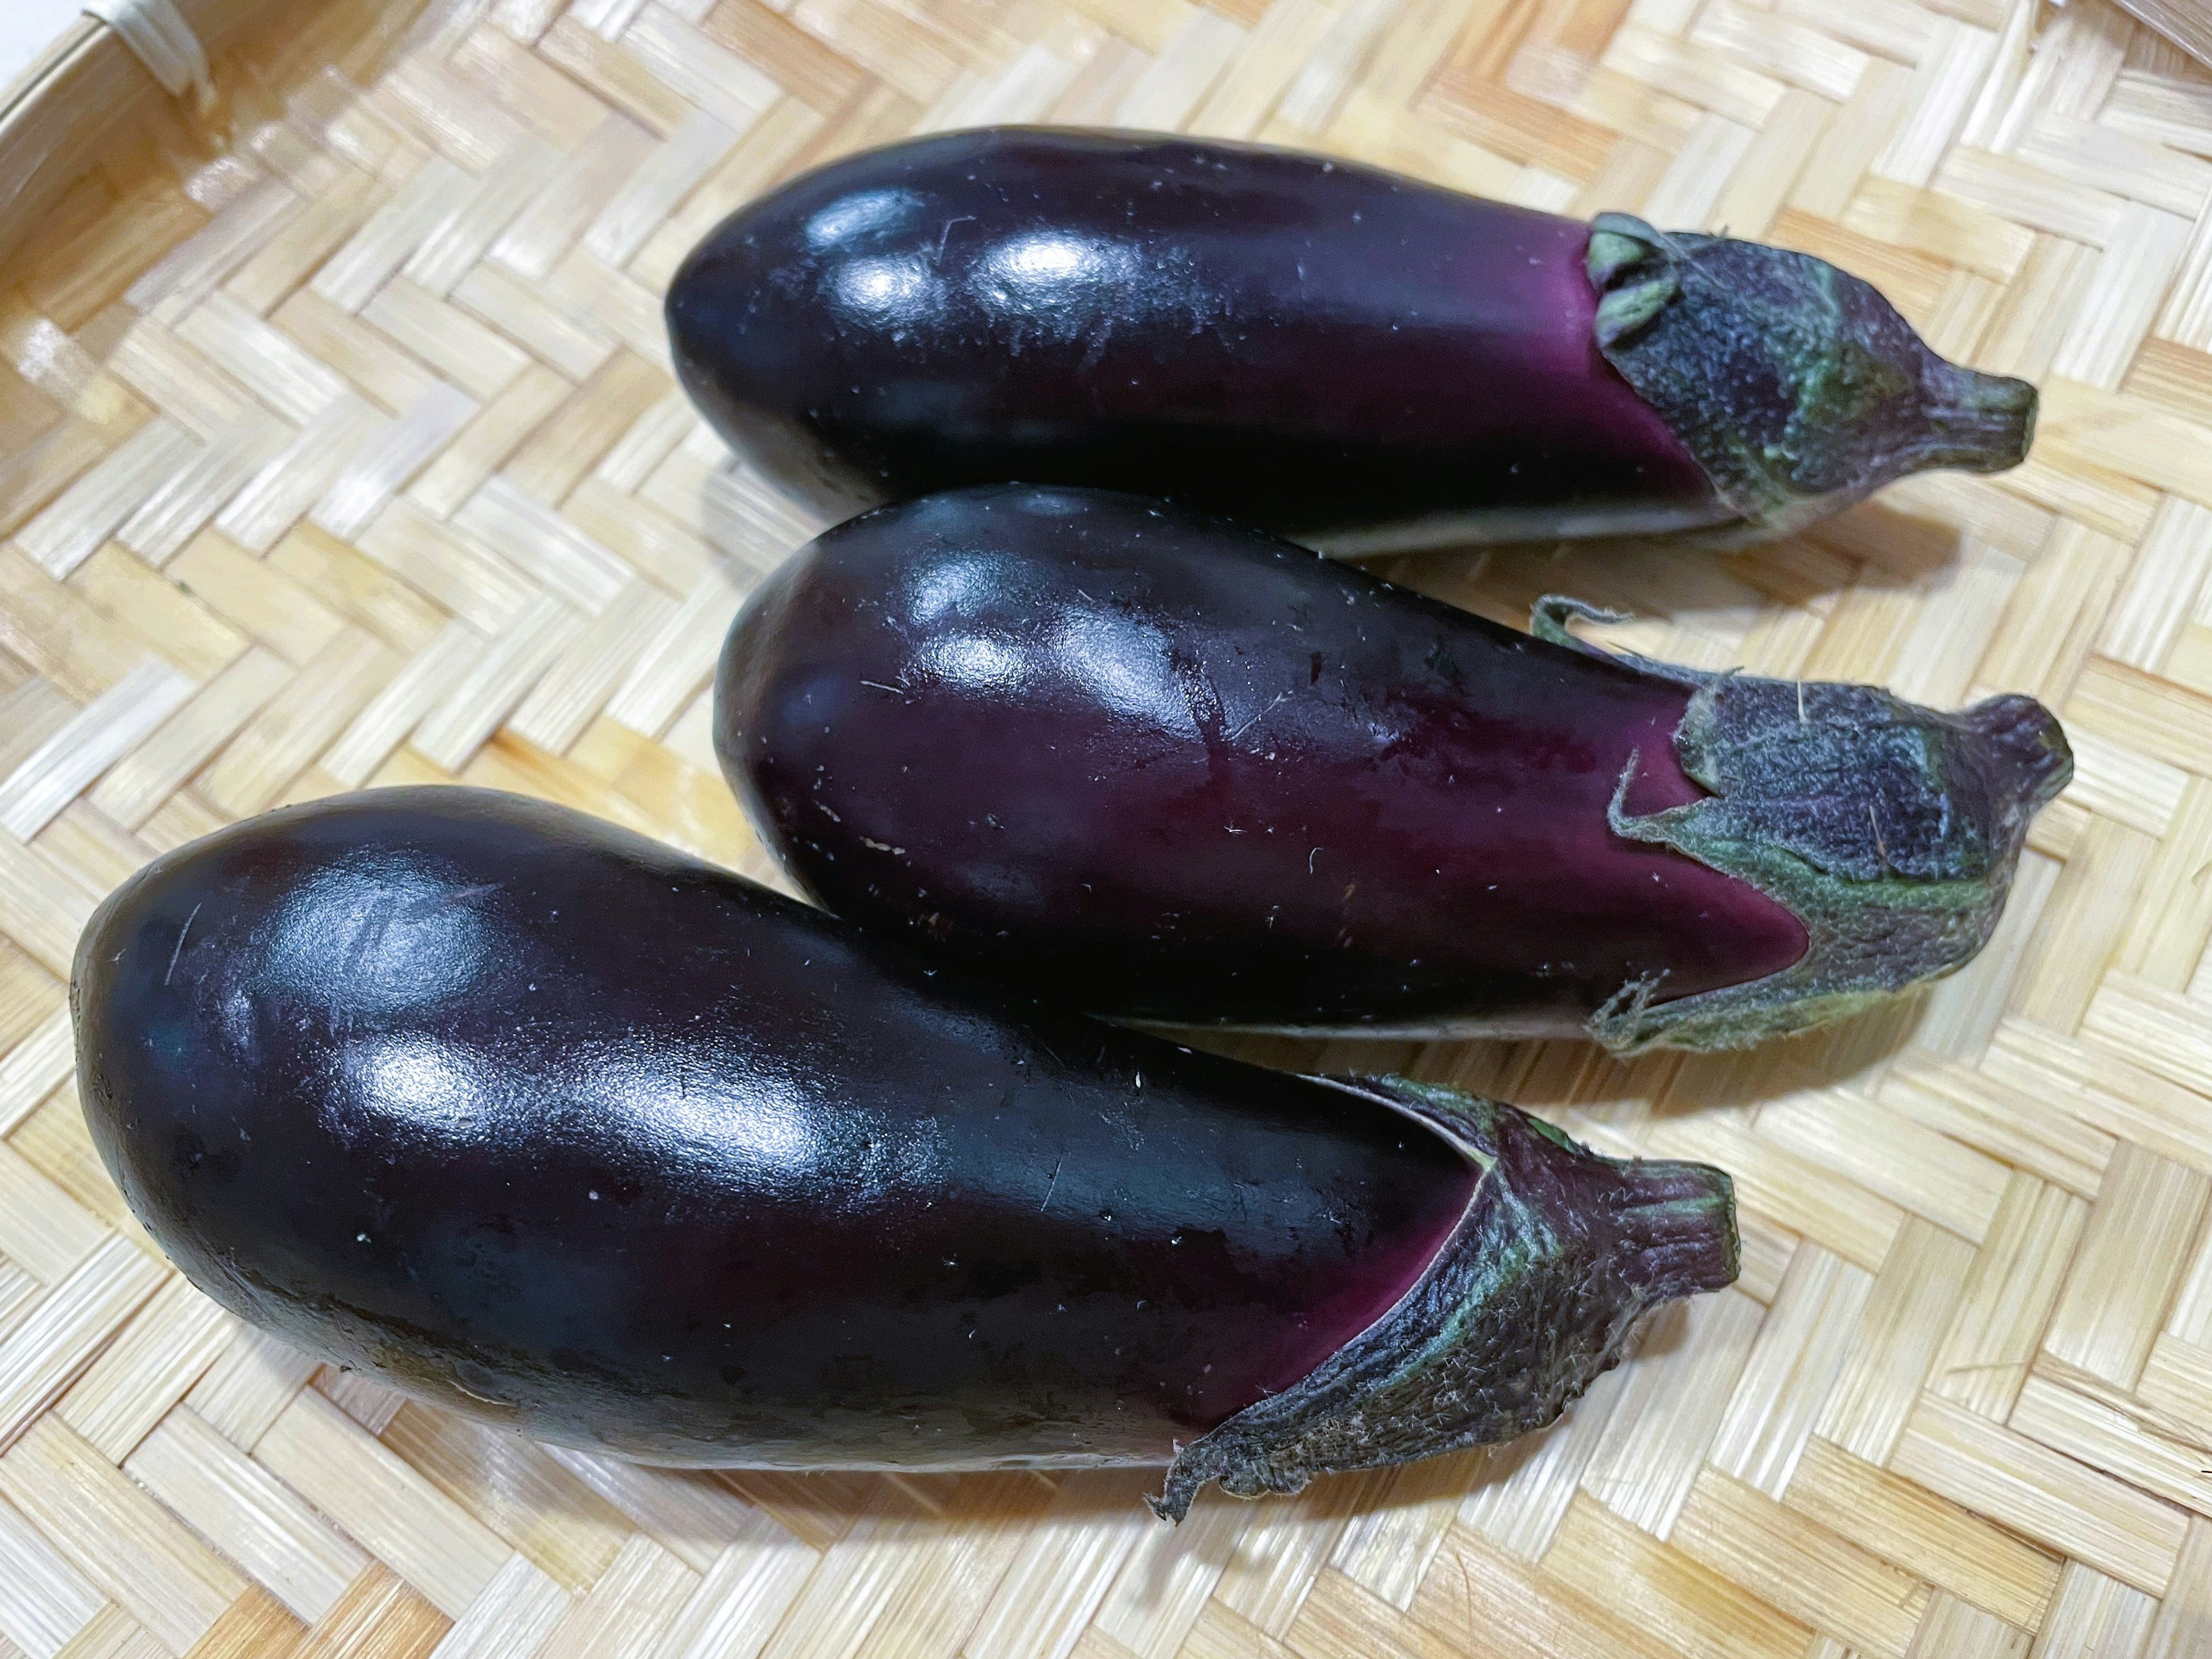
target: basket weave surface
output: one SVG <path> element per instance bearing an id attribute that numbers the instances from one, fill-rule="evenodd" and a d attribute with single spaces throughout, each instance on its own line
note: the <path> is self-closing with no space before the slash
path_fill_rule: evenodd
<path id="1" fill-rule="evenodd" d="M 2118 1659 L 2212 1649 L 2212 74 L 2099 0 L 504 0 L 465 7 L 277 5 L 217 57 L 223 131 L 166 112 L 118 130 L 0 279 L 0 1659 L 190 1655 L 1051 1659 L 1993 1656 Z M 2045 386 L 2035 459 L 1999 479 L 1922 479 L 1800 541 L 1725 560 L 1629 551 L 1428 556 L 1399 574 L 1501 618 L 1557 590 L 1641 612 L 1610 635 L 1653 654 L 1784 675 L 1881 681 L 1926 702 L 2027 690 L 2064 714 L 2081 777 L 2039 824 L 1998 939 L 1969 972 L 1881 1018 L 1745 1057 L 1612 1063 L 1581 1045 L 1247 1046 L 1271 1060 L 1407 1070 L 1522 1101 L 1604 1146 L 1715 1160 L 1737 1175 L 1748 1240 L 1741 1285 L 1662 1320 L 1642 1354 L 1547 1436 L 1248 1505 L 1212 1495 L 1174 1532 L 1138 1506 L 1150 1474 L 894 1479 L 659 1474 L 535 1447 L 410 1404 L 246 1332 L 165 1268 L 107 1184 L 78 1115 L 64 988 L 72 942 L 96 898 L 153 853 L 275 804 L 373 783 L 455 779 L 550 796 L 768 874 L 712 763 L 703 695 L 718 640 L 745 587 L 815 526 L 726 459 L 672 386 L 656 296 L 684 248 L 731 206 L 812 161 L 921 129 L 1031 118 L 1164 127 L 1322 147 L 1558 211 L 1623 209 L 1810 249 L 1875 280 L 1943 351 Z"/>

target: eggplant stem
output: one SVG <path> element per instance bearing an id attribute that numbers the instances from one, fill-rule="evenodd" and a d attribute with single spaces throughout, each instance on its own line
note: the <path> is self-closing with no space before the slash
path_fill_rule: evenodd
<path id="1" fill-rule="evenodd" d="M 1754 243 L 1689 233 L 1662 233 L 1635 216 L 1607 212 L 1593 221 L 1585 267 L 1597 295 L 1594 338 L 1609 363 L 1661 414 L 1742 523 L 1703 540 L 1725 545 L 1786 534 L 1912 472 L 1939 467 L 1993 472 L 2020 464 L 2032 442 L 2038 394 L 2028 382 L 1980 373 L 1942 359 L 1872 285 L 1812 256 Z"/>
<path id="2" fill-rule="evenodd" d="M 1160 1496 L 1147 1500 L 1157 1515 L 1178 1522 L 1208 1481 L 1240 1498 L 1297 1492 L 1315 1475 L 1395 1464 L 1514 1437 L 1547 1425 L 1628 1352 L 1644 1316 L 1665 1303 L 1733 1283 L 1740 1263 L 1731 1182 L 1722 1170 L 1688 1162 L 1607 1159 L 1514 1108 L 1400 1077 L 1322 1079 L 1407 1114 L 1443 1135 L 1485 1170 L 1459 1224 L 1418 1280 L 1389 1311 L 1289 1389 L 1249 1407 L 1177 1453 Z"/>

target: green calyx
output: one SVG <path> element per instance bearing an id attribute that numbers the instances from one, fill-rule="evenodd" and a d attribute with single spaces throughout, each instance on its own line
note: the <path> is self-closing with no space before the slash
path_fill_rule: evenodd
<path id="1" fill-rule="evenodd" d="M 1736 1048 L 1848 1017 L 1913 985 L 1957 970 L 1985 945 L 2006 900 L 2030 821 L 2072 778 L 2072 758 L 2058 722 L 2033 698 L 1997 696 L 1954 714 L 1921 708 L 1871 687 L 1709 674 L 1628 657 L 1633 665 L 1696 688 L 1674 739 L 1680 764 L 1709 794 L 1685 805 L 1632 816 L 1624 805 L 1634 765 L 1624 771 L 1607 811 L 1610 828 L 1626 839 L 1666 846 L 1756 888 L 1790 910 L 1806 927 L 1808 951 L 1791 968 L 1741 985 L 1665 1001 L 1663 981 L 1631 983 L 1591 1018 L 1590 1034 L 1617 1054 L 1662 1046 L 1697 1049 Z M 1539 637 L 1590 652 L 1568 629 L 1571 618 L 1619 619 L 1571 600 L 1550 597 L 1537 605 L 1531 629 Z"/>
<path id="2" fill-rule="evenodd" d="M 1455 1145 L 1483 1173 L 1458 1229 L 1392 1310 L 1291 1389 L 1246 1408 L 1178 1453 L 1153 1510 L 1178 1522 L 1208 1481 L 1240 1498 L 1296 1492 L 1317 1474 L 1395 1464 L 1516 1437 L 1547 1425 L 1626 1353 L 1643 1316 L 1664 1303 L 1734 1282 L 1739 1254 L 1731 1182 L 1723 1171 L 1692 1163 L 1609 1159 L 1588 1151 L 1559 1130 L 1510 1107 L 1397 1077 L 1322 1079 L 1413 1116 Z"/>
<path id="3" fill-rule="evenodd" d="M 1729 539 L 1743 541 L 1786 533 L 1909 473 L 1940 466 L 1990 472 L 2019 464 L 2032 441 L 2037 393 L 2027 382 L 1963 368 L 1936 356 L 1874 287 L 1814 257 L 1762 245 L 1688 233 L 1664 234 L 1631 215 L 1605 213 L 1592 222 L 1586 271 L 1599 296 L 1593 330 L 1601 353 L 1668 423 L 1744 524 Z"/>

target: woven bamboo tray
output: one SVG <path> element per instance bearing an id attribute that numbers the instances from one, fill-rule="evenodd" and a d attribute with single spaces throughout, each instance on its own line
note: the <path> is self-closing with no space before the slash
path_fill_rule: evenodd
<path id="1" fill-rule="evenodd" d="M 0 1656 L 236 1656 L 998 1659 L 2027 1656 L 2108 1659 L 2212 1653 L 2212 76 L 2101 0 L 184 0 L 216 64 L 215 106 L 174 104 L 94 25 L 64 42 L 0 117 Z M 1806 247 L 1875 280 L 1943 350 L 2046 387 L 2034 460 L 2000 479 L 1923 479 L 1799 541 L 1722 561 L 1635 550 L 1425 557 L 1400 575 L 1504 618 L 1553 589 L 1639 611 L 1616 635 L 1651 653 L 1776 674 L 1875 680 L 1937 704 L 2021 689 L 2063 710 L 2080 780 L 2039 823 L 2004 927 L 1975 968 L 1893 1013 L 1746 1057 L 1613 1064 L 1581 1045 L 1247 1047 L 1258 1058 L 1407 1069 L 1528 1103 L 1609 1149 L 1709 1158 L 1736 1173 L 1748 1247 L 1741 1285 L 1662 1320 L 1641 1354 L 1547 1436 L 1249 1505 L 1212 1496 L 1175 1532 L 1138 1507 L 1146 1474 L 908 1479 L 666 1474 L 540 1448 L 423 1410 L 242 1329 L 165 1268 L 106 1182 L 78 1115 L 64 990 L 73 939 L 97 897 L 153 853 L 275 804 L 372 783 L 454 779 L 554 797 L 766 875 L 710 757 L 704 693 L 716 644 L 744 590 L 815 526 L 722 455 L 672 386 L 656 296 L 688 243 L 736 203 L 838 152 L 927 128 L 1030 118 L 1165 127 L 1321 147 L 1577 215 L 1613 207 Z"/>

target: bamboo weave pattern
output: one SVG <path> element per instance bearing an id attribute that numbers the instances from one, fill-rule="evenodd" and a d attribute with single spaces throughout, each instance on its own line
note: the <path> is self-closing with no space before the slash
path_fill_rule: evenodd
<path id="1" fill-rule="evenodd" d="M 1481 1653 L 1521 1659 L 2166 1659 L 2212 1654 L 2212 72 L 2097 0 L 489 0 L 436 6 L 304 5 L 216 63 L 233 140 L 219 146 L 181 114 L 124 137 L 0 274 L 0 1659 L 1370 1659 Z M 657 296 L 685 248 L 732 206 L 817 160 L 922 129 L 1032 119 L 1161 127 L 1320 147 L 1555 211 L 1620 210 L 1807 248 L 1877 282 L 1942 351 L 2045 386 L 2034 459 L 2000 478 L 1923 478 L 1795 542 L 1721 560 L 1642 551 L 1425 556 L 1398 575 L 1509 621 L 1553 590 L 1640 612 L 1609 635 L 1652 654 L 1777 675 L 1875 680 L 1929 703 L 2025 690 L 2063 714 L 2080 781 L 2039 823 L 2006 923 L 1975 968 L 1889 1014 L 1750 1056 L 1612 1063 L 1583 1045 L 1245 1045 L 1254 1058 L 1414 1072 L 1526 1103 L 1607 1150 L 1706 1158 L 1736 1174 L 1747 1233 L 1741 1285 L 1674 1314 L 1562 1426 L 1511 1449 L 1322 1483 L 1300 1498 L 1249 1506 L 1212 1495 L 1174 1532 L 1138 1506 L 1152 1474 L 897 1479 L 659 1474 L 526 1444 L 403 1401 L 241 1328 L 165 1267 L 109 1187 L 79 1119 L 64 990 L 72 943 L 97 898 L 151 854 L 270 805 L 380 782 L 457 780 L 547 795 L 769 874 L 711 760 L 705 690 L 720 637 L 744 590 L 815 527 L 705 434 L 670 380 Z"/>

